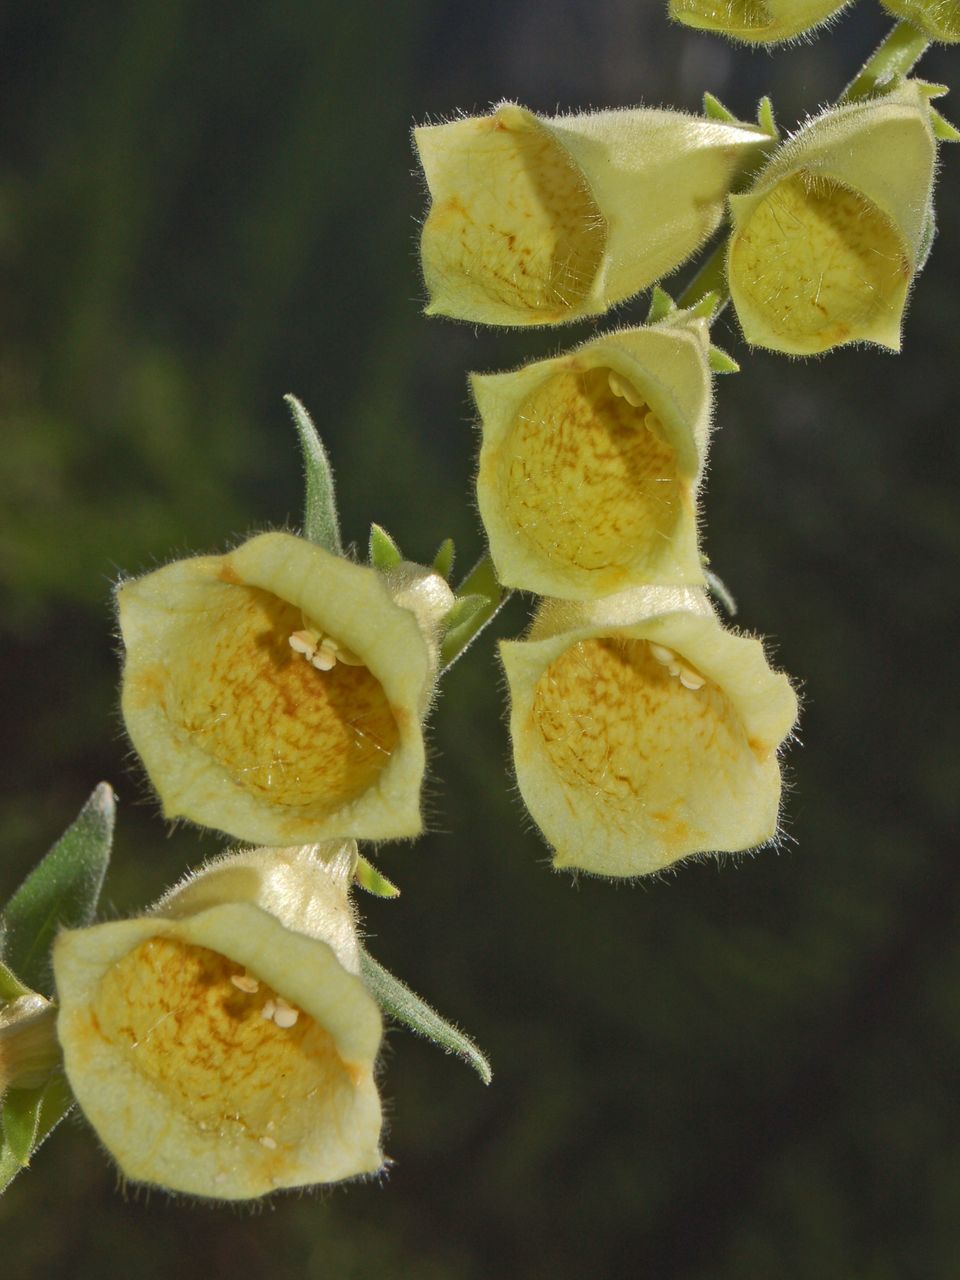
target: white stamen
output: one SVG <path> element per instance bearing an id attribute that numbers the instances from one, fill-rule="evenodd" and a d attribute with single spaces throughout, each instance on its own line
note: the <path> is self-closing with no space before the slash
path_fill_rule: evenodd
<path id="1" fill-rule="evenodd" d="M 324 644 L 317 649 L 308 659 L 316 669 L 323 671 L 329 671 L 335 667 L 337 660 L 337 656 Z"/>
<path id="2" fill-rule="evenodd" d="M 231 975 L 230 980 L 234 986 L 245 993 L 252 994 L 256 993 L 259 989 L 259 984 L 258 980 L 245 973 L 241 975 Z"/>
<path id="3" fill-rule="evenodd" d="M 686 668 L 683 668 L 680 673 L 680 682 L 687 690 L 696 691 L 703 687 L 705 683 L 705 679 L 701 676 Z"/>
<path id="4" fill-rule="evenodd" d="M 319 636 L 315 632 L 308 630 L 299 630 L 292 633 L 289 638 L 288 643 L 293 650 L 309 658 L 316 652 Z"/>
<path id="5" fill-rule="evenodd" d="M 645 415 L 644 424 L 652 433 L 659 436 L 663 436 L 663 424 L 654 412 L 650 412 Z"/>
<path id="6" fill-rule="evenodd" d="M 277 1026 L 283 1029 L 288 1029 L 295 1025 L 299 1017 L 299 1010 L 291 1006 L 283 999 L 278 997 L 275 1010 L 273 1014 L 273 1020 Z"/>
<path id="7" fill-rule="evenodd" d="M 268 1021 L 273 1020 L 276 1008 L 276 1004 L 272 999 L 268 999 L 261 1010 L 261 1016 Z"/>
<path id="8" fill-rule="evenodd" d="M 674 662 L 675 656 L 672 650 L 651 641 L 649 644 L 651 654 L 657 662 L 663 665 L 669 665 Z"/>
<path id="9" fill-rule="evenodd" d="M 644 403 L 633 385 L 625 378 L 613 370 L 608 370 L 608 381 L 610 389 L 613 395 L 624 399 L 633 407 L 638 407 Z"/>

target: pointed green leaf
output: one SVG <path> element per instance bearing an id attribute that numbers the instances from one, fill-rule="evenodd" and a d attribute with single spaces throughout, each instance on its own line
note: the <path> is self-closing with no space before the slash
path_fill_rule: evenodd
<path id="1" fill-rule="evenodd" d="M 676 304 L 668 293 L 659 286 L 654 286 L 651 295 L 651 301 L 646 323 L 650 325 L 654 324 L 665 318 L 677 309 Z"/>
<path id="2" fill-rule="evenodd" d="M 402 562 L 403 558 L 401 551 L 389 534 L 379 524 L 373 523 L 370 531 L 368 555 L 371 566 L 383 572 L 390 570 Z"/>
<path id="3" fill-rule="evenodd" d="M 24 985 L 8 967 L 0 961 L 0 1004 L 16 999 L 21 996 L 30 993 L 30 989 Z"/>
<path id="4" fill-rule="evenodd" d="M 341 555 L 342 551 L 333 475 L 327 452 L 307 411 L 295 396 L 289 394 L 283 397 L 291 413 L 301 446 L 305 477 L 304 537 L 335 555 Z"/>
<path id="5" fill-rule="evenodd" d="M 708 362 L 711 369 L 714 373 L 723 374 L 736 373 L 740 371 L 740 366 L 730 355 L 717 346 L 711 345 L 708 352 Z"/>
<path id="6" fill-rule="evenodd" d="M 712 320 L 721 300 L 719 294 L 716 290 L 709 290 L 689 310 L 688 315 Z"/>
<path id="7" fill-rule="evenodd" d="M 58 1074 L 44 1085 L 35 1089 L 11 1091 L 4 1100 L 0 1138 L 0 1193 L 4 1190 L 73 1105 L 73 1098 L 65 1078 Z M 29 1145 L 24 1148 L 24 1141 L 29 1133 Z"/>
<path id="8" fill-rule="evenodd" d="M 380 871 L 360 855 L 355 872 L 355 878 L 360 887 L 375 896 L 390 899 L 400 896 L 400 889 L 384 876 Z"/>
<path id="9" fill-rule="evenodd" d="M 94 791 L 75 821 L 13 895 L 2 914 L 4 929 L 4 959 L 20 980 L 34 990 L 47 993 L 51 990 L 49 955 L 56 931 L 61 927 L 82 927 L 92 922 L 110 855 L 115 817 L 115 795 L 108 784 L 101 783 Z"/>
<path id="10" fill-rule="evenodd" d="M 720 601 L 729 616 L 736 616 L 738 609 L 734 597 L 720 577 L 711 570 L 704 563 L 704 576 L 709 592 Z"/>
<path id="11" fill-rule="evenodd" d="M 929 111 L 929 117 L 934 135 L 938 140 L 946 142 L 960 142 L 960 131 L 937 110 L 931 107 Z"/>
<path id="12" fill-rule="evenodd" d="M 705 92 L 703 96 L 703 112 L 706 117 L 726 123 L 737 123 L 737 117 L 727 108 L 711 92 Z"/>
<path id="13" fill-rule="evenodd" d="M 443 1018 L 408 987 L 385 969 L 366 952 L 361 952 L 361 973 L 363 980 L 383 1011 L 419 1034 L 425 1036 L 447 1052 L 456 1054 L 475 1070 L 485 1085 L 492 1080 L 492 1071 L 488 1060 L 472 1040 Z"/>
<path id="14" fill-rule="evenodd" d="M 441 646 L 441 670 L 446 670 L 465 650 L 496 614 L 509 595 L 500 587 L 490 556 L 484 556 L 462 582 L 457 591 L 457 601 L 448 617 L 455 620 L 448 624 Z M 470 597 L 479 596 L 483 602 L 476 606 L 467 603 Z M 462 606 L 462 613 L 458 620 L 457 612 Z"/>
<path id="15" fill-rule="evenodd" d="M 452 571 L 455 555 L 454 539 L 448 538 L 442 542 L 435 555 L 432 567 L 434 571 L 446 580 L 448 580 Z"/>
<path id="16" fill-rule="evenodd" d="M 771 99 L 765 95 L 758 104 L 758 123 L 762 131 L 773 139 L 779 138 L 779 131 L 776 123 Z"/>

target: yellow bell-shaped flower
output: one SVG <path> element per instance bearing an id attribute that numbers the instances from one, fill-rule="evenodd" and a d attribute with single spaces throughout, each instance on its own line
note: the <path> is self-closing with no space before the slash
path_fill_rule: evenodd
<path id="1" fill-rule="evenodd" d="M 216 860 L 169 894 L 145 916 L 63 933 L 56 939 L 53 960 L 60 1009 L 57 1027 L 69 1083 L 83 1112 L 126 1178 L 193 1195 L 231 1200 L 258 1197 L 281 1188 L 333 1182 L 379 1170 L 381 1109 L 372 1073 L 381 1038 L 381 1014 L 359 976 L 360 957 L 348 889 L 356 861 L 356 845 L 350 841 L 336 846 L 253 850 Z"/>
<path id="2" fill-rule="evenodd" d="M 670 0 L 669 13 L 672 18 L 693 28 L 714 32 L 748 43 L 773 44 L 794 38 L 828 21 L 848 5 L 852 0 Z"/>
<path id="3" fill-rule="evenodd" d="M 731 295 L 747 342 L 789 354 L 808 355 L 859 340 L 899 351 L 902 319 L 911 282 L 923 259 L 931 231 L 936 148 L 927 99 L 917 85 L 909 81 L 888 95 L 828 110 L 802 128 L 773 157 L 748 192 L 730 198 L 734 229 L 728 246 L 727 271 Z"/>
<path id="4" fill-rule="evenodd" d="M 118 588 L 119 620 L 126 651 L 121 704 L 127 729 L 169 818 L 184 817 L 252 843 L 280 845 L 343 837 L 379 839 L 416 835 L 421 829 L 420 791 L 425 765 L 422 723 L 432 697 L 438 660 L 437 630 L 454 597 L 439 575 L 405 564 L 387 574 L 350 562 L 291 534 L 271 533 L 257 536 L 226 555 L 183 559 Z"/>
<path id="5" fill-rule="evenodd" d="M 420 242 L 428 299 L 427 313 L 498 325 L 549 325 L 600 314 L 671 272 L 700 247 L 721 222 L 726 194 L 745 167 L 754 165 L 771 140 L 759 127 L 696 117 L 668 110 L 632 109 L 543 118 L 513 103 L 502 103 L 491 114 L 415 129 L 414 136 L 432 200 Z"/>
<path id="6" fill-rule="evenodd" d="M 953 43 L 960 41 L 960 0 L 880 0 L 881 4 L 893 15 L 908 21 L 935 41 Z"/>
<path id="7" fill-rule="evenodd" d="M 554 852 L 554 864 L 614 878 L 652 873 L 694 853 L 744 850 L 770 841 L 777 831 L 782 779 L 776 753 L 796 722 L 797 702 L 787 677 L 770 669 L 759 641 L 725 631 L 699 588 L 638 588 L 588 604 L 544 601 L 525 640 L 500 642 L 511 699 L 510 728 L 517 782 L 527 808 Z"/>
<path id="8" fill-rule="evenodd" d="M 697 535 L 696 494 L 703 468 L 710 422 L 712 385 L 708 361 L 709 337 L 706 322 L 677 314 L 656 326 L 617 331 L 557 358 L 535 362 L 510 373 L 472 376 L 471 384 L 482 422 L 483 439 L 477 483 L 478 502 L 498 576 L 505 585 L 563 598 L 588 599 L 644 583 L 681 584 L 703 582 Z"/>

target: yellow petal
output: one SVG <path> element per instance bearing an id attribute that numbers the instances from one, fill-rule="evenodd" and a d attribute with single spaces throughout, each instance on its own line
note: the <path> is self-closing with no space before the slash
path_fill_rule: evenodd
<path id="1" fill-rule="evenodd" d="M 275 906 L 278 883 L 294 904 L 291 919 L 304 920 L 295 904 L 313 900 L 314 915 L 348 916 L 341 851 L 262 850 L 217 863 L 194 879 L 193 910 L 184 898 L 189 885 L 167 900 L 167 912 L 60 934 L 53 953 L 60 1009 L 58 1028 L 67 1074 L 78 1103 L 126 1177 L 195 1195 L 244 1200 L 286 1187 L 333 1181 L 375 1171 L 383 1164 L 379 1146 L 381 1112 L 372 1072 L 382 1032 L 379 1011 L 357 974 L 340 963 L 343 940 L 299 932 L 260 903 L 250 885 L 260 876 L 270 888 L 259 897 Z M 247 897 L 235 902 L 220 895 L 246 880 Z M 176 916 L 168 908 L 179 893 Z M 339 869 L 332 875 L 322 855 Z"/>
<path id="2" fill-rule="evenodd" d="M 711 379 L 707 363 L 708 338 L 704 321 L 693 324 L 624 330 L 581 347 L 569 355 L 530 364 L 511 373 L 472 377 L 472 387 L 482 421 L 483 436 L 477 485 L 478 502 L 499 577 L 504 584 L 563 598 L 588 599 L 642 583 L 694 583 L 703 581 L 697 538 L 696 495 L 704 463 L 711 409 Z"/>
<path id="3" fill-rule="evenodd" d="M 670 17 L 691 27 L 719 33 L 748 43 L 771 44 L 787 40 L 806 32 L 837 15 L 852 0 L 670 0 Z"/>
<path id="4" fill-rule="evenodd" d="M 259 844 L 301 843 L 340 836 L 383 838 L 416 834 L 420 829 L 419 793 L 425 764 L 422 724 L 433 691 L 437 660 L 436 635 L 414 608 L 424 594 L 432 599 L 435 575 L 421 575 L 419 592 L 409 574 L 392 586 L 378 572 L 331 555 L 313 544 L 285 534 L 264 534 L 226 555 L 186 559 L 122 585 L 118 592 L 120 623 L 126 650 L 122 703 L 127 728 L 169 817 L 182 816 Z M 356 662 L 312 663 L 300 637 L 329 637 Z"/>
<path id="5" fill-rule="evenodd" d="M 414 135 L 432 199 L 420 246 L 429 299 L 428 312 L 492 324 L 521 325 L 556 324 L 595 314 L 638 292 L 683 262 L 720 224 L 725 196 L 738 173 L 770 140 L 756 127 L 708 120 L 664 110 L 610 111 L 544 119 L 512 103 L 503 103 L 490 115 L 416 129 Z"/>
<path id="6" fill-rule="evenodd" d="M 692 588 L 644 588 L 585 605 L 545 601 L 526 641 L 500 643 L 511 696 L 511 732 L 517 780 L 524 801 L 554 852 L 554 864 L 608 876 L 633 876 L 653 872 L 693 853 L 742 850 L 769 841 L 776 833 L 781 791 L 777 750 L 795 723 L 798 704 L 786 677 L 770 670 L 759 641 L 723 630 L 702 592 Z"/>
<path id="7" fill-rule="evenodd" d="M 926 102 L 912 83 L 882 98 L 830 110 L 811 122 L 779 150 L 748 193 L 730 198 L 734 227 L 728 251 L 728 281 L 738 316 L 748 342 L 791 354 L 809 355 L 849 342 L 864 341 L 899 350 L 902 317 L 911 280 L 918 267 L 930 215 L 936 151 Z"/>

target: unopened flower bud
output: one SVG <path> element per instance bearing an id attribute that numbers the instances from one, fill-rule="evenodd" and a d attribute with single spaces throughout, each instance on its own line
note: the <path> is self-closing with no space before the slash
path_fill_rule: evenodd
<path id="1" fill-rule="evenodd" d="M 697 537 L 696 496 L 704 462 L 711 412 L 711 376 L 707 361 L 709 338 L 705 320 L 684 320 L 678 316 L 652 327 L 619 331 L 585 344 L 568 355 L 529 364 L 513 372 L 472 377 L 472 387 L 482 422 L 483 437 L 477 486 L 478 502 L 499 578 L 506 585 L 563 598 L 588 599 L 642 583 L 695 583 L 703 580 Z"/>
<path id="2" fill-rule="evenodd" d="M 757 126 L 706 119 L 667 110 L 615 110 L 543 119 L 514 103 L 502 103 L 489 115 L 418 128 L 413 133 L 432 199 L 421 240 L 423 269 L 429 296 L 428 313 L 500 325 L 548 325 L 599 314 L 650 285 L 685 261 L 720 224 L 727 192 L 744 167 L 754 164 L 771 139 Z"/>
<path id="3" fill-rule="evenodd" d="M 704 593 L 697 588 L 646 588 L 631 590 L 587 604 L 544 601 L 526 640 L 500 643 L 511 699 L 510 727 L 518 788 L 531 814 L 554 851 L 554 865 L 617 878 L 655 872 L 690 854 L 742 850 L 767 842 L 776 834 L 781 792 L 778 749 L 795 724 L 798 703 L 785 675 L 771 671 L 759 640 L 733 634 L 720 625 Z"/>
<path id="4" fill-rule="evenodd" d="M 351 841 L 328 847 L 251 850 L 216 860 L 180 885 L 143 917 L 60 933 L 54 948 L 54 969 L 60 1006 L 58 1029 L 68 1078 L 78 1103 L 126 1178 L 194 1195 L 233 1200 L 257 1197 L 280 1188 L 338 1181 L 380 1169 L 381 1110 L 372 1072 L 381 1037 L 380 1012 L 359 976 L 359 951 L 348 891 L 356 861 L 356 845 Z"/>
<path id="5" fill-rule="evenodd" d="M 933 40 L 946 43 L 955 43 L 960 41 L 960 0 L 880 0 L 881 4 L 894 16 L 905 19 L 927 35 Z"/>
<path id="6" fill-rule="evenodd" d="M 118 591 L 120 625 L 126 649 L 122 703 L 127 728 L 168 817 L 184 817 L 252 842 L 274 845 L 348 836 L 376 839 L 415 835 L 421 830 L 420 791 L 425 764 L 422 724 L 436 685 L 439 623 L 454 597 L 440 576 L 413 566 L 400 566 L 391 577 L 336 556 L 300 538 L 272 532 L 254 538 L 226 555 L 188 558 L 121 585 Z"/>
<path id="7" fill-rule="evenodd" d="M 61 1056 L 55 1032 L 56 1007 L 38 993 L 29 993 L 18 997 L 0 1006 L 0 1097 L 9 1089 L 30 1089 L 44 1085 L 59 1064 Z"/>
<path id="8" fill-rule="evenodd" d="M 852 0 L 670 0 L 669 13 L 672 18 L 690 27 L 722 34 L 747 43 L 773 44 L 799 36 L 836 16 Z"/>

